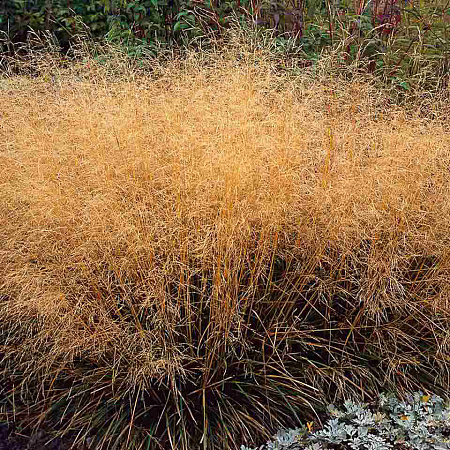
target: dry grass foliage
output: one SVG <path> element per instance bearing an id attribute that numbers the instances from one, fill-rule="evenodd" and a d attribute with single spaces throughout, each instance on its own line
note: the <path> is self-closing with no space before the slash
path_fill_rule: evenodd
<path id="1" fill-rule="evenodd" d="M 40 77 L 8 77 L 0 80 L 0 306 L 1 371 L 9 391 L 2 408 L 3 416 L 35 428 L 47 420 L 61 433 L 78 429 L 78 441 L 96 434 L 96 448 L 237 448 L 242 443 L 264 443 L 278 427 L 317 417 L 317 406 L 345 397 L 372 398 L 380 389 L 431 389 L 440 394 L 449 386 L 449 317 L 450 136 L 439 123 L 417 119 L 390 105 L 386 96 L 365 80 L 333 81 L 318 69 L 293 77 L 272 71 L 270 59 L 241 46 L 206 58 L 193 55 L 166 63 L 151 74 L 116 79 L 92 59 Z"/>

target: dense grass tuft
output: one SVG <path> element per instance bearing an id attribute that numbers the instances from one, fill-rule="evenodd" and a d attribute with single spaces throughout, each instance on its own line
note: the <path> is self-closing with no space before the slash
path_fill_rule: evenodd
<path id="1" fill-rule="evenodd" d="M 94 436 L 95 448 L 128 448 L 231 449 L 266 442 L 278 428 L 295 426 L 307 420 L 320 421 L 322 406 L 351 396 L 364 401 L 387 389 L 401 393 L 422 388 L 444 395 L 449 385 L 449 318 L 450 137 L 442 122 L 426 120 L 395 106 L 387 93 L 354 74 L 349 81 L 328 76 L 325 62 L 294 74 L 277 72 L 268 52 L 238 42 L 224 50 L 147 63 L 152 73 L 116 71 L 110 61 L 123 61 L 119 54 L 105 62 L 86 56 L 65 67 L 40 59 L 43 69 L 35 78 L 12 76 L 0 79 L 0 314 L 1 374 L 9 393 L 0 410 L 5 419 L 21 424 L 26 432 L 45 423 L 61 433 L 78 430 L 78 442 Z"/>

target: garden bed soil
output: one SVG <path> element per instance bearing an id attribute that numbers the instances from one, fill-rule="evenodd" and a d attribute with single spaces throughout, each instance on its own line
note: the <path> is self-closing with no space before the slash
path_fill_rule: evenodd
<path id="1" fill-rule="evenodd" d="M 81 450 L 88 450 L 87 446 L 83 444 L 74 445 L 73 447 L 74 437 L 67 436 L 60 438 L 54 438 L 50 433 L 40 430 L 30 436 L 27 436 L 16 433 L 13 426 L 9 426 L 5 423 L 0 423 L 0 450 Z"/>

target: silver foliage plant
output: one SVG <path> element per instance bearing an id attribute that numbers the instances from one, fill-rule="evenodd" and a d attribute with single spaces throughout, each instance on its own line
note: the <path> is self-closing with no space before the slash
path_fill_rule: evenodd
<path id="1" fill-rule="evenodd" d="M 450 404 L 444 405 L 443 399 L 435 395 L 425 395 L 420 391 L 412 394 L 407 394 L 406 401 L 400 401 L 393 395 L 380 394 L 379 411 L 373 413 L 367 408 L 368 404 L 356 404 L 349 400 L 345 401 L 343 411 L 338 410 L 335 405 L 328 405 L 328 412 L 332 416 L 323 429 L 309 434 L 306 427 L 280 431 L 274 436 L 274 440 L 256 449 L 251 449 L 242 445 L 240 450 L 322 450 L 329 449 L 334 444 L 344 444 L 348 448 L 356 450 L 383 450 L 396 449 L 395 444 L 400 444 L 404 447 L 416 450 L 445 450 L 450 449 Z"/>

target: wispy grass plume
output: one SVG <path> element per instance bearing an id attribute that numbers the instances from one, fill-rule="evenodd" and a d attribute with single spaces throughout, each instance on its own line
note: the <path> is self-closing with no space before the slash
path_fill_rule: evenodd
<path id="1" fill-rule="evenodd" d="M 439 394 L 448 389 L 449 259 L 449 197 L 450 137 L 441 123 L 422 120 L 390 104 L 388 96 L 363 79 L 338 80 L 321 76 L 320 65 L 291 76 L 274 71 L 269 57 L 242 44 L 213 56 L 192 54 L 157 65 L 152 73 L 115 78 L 108 67 L 89 57 L 49 77 L 3 77 L 0 82 L 0 317 L 1 371 L 10 389 L 1 414 L 32 429 L 48 423 L 61 434 L 75 429 L 81 442 L 94 435 L 95 448 L 231 449 L 266 441 L 278 428 L 320 418 L 321 406 L 345 397 L 374 398 L 381 389 L 430 389 Z"/>

